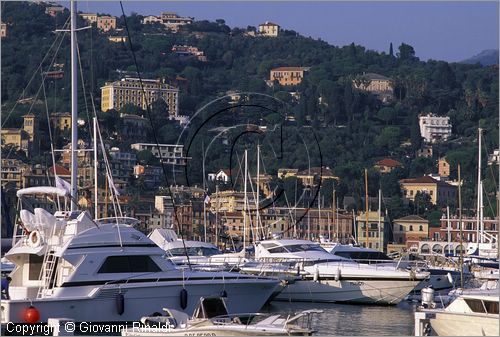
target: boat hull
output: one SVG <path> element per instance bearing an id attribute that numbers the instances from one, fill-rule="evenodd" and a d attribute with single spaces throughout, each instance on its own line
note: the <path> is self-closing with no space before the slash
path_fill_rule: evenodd
<path id="1" fill-rule="evenodd" d="M 276 296 L 275 300 L 282 301 L 315 302 L 342 302 L 372 304 L 391 305 L 396 305 L 409 293 L 410 293 L 421 280 L 371 280 L 355 281 L 341 280 L 337 281 L 333 280 L 320 281 L 304 280 L 299 280 L 285 286 L 281 293 Z"/>
<path id="2" fill-rule="evenodd" d="M 25 310 L 32 304 L 40 312 L 40 322 L 47 322 L 48 318 L 59 317 L 70 318 L 77 322 L 128 322 L 139 321 L 141 317 L 157 312 L 161 313 L 165 307 L 182 311 L 192 314 L 201 297 L 214 296 L 220 296 L 224 291 L 227 295 L 226 304 L 230 312 L 258 312 L 276 289 L 278 282 L 272 279 L 250 279 L 246 280 L 233 280 L 194 281 L 190 281 L 183 286 L 182 282 L 148 282 L 132 284 L 109 284 L 101 287 L 91 286 L 83 286 L 73 290 L 73 295 L 77 292 L 83 295 L 77 296 L 70 296 L 61 292 L 45 299 L 7 300 L 2 300 L 2 323 L 22 323 Z M 184 287 L 188 292 L 186 309 L 181 308 L 180 292 Z M 123 295 L 123 312 L 121 315 L 118 300 L 119 294 Z"/>
<path id="3" fill-rule="evenodd" d="M 437 312 L 435 318 L 430 320 L 431 327 L 437 335 L 442 336 L 499 336 L 499 315 L 491 315 L 490 317 L 475 315 L 444 312 Z"/>
<path id="4" fill-rule="evenodd" d="M 252 326 L 236 328 L 228 326 L 217 326 L 215 327 L 205 327 L 189 329 L 152 330 L 147 328 L 135 329 L 127 329 L 122 331 L 122 336 L 153 336 L 157 337 L 162 336 L 310 336 L 313 332 L 301 329 L 294 331 L 280 329 L 264 328 L 252 328 Z"/>

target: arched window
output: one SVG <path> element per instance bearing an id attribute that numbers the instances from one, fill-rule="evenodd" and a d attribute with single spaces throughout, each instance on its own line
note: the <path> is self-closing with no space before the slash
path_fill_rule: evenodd
<path id="1" fill-rule="evenodd" d="M 442 250 L 443 247 L 441 245 L 437 244 L 435 244 L 432 249 L 434 253 L 439 253 L 440 255 L 443 251 Z"/>
<path id="2" fill-rule="evenodd" d="M 419 227 L 419 231 L 423 231 L 423 227 L 421 224 Z"/>
<path id="3" fill-rule="evenodd" d="M 430 249 L 429 245 L 427 244 L 423 244 L 421 247 L 420 252 L 424 254 L 425 254 L 429 253 Z"/>

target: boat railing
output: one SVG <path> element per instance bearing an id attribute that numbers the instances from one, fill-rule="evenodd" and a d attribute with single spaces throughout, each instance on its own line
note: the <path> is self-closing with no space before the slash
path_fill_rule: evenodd
<path id="1" fill-rule="evenodd" d="M 140 222 L 138 219 L 130 217 L 107 217 L 103 218 L 95 219 L 95 223 L 99 225 L 114 224 L 122 224 L 127 225 L 132 227 Z"/>

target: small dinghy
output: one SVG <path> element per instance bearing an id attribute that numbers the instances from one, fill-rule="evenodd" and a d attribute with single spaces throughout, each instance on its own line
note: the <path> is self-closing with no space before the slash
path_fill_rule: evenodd
<path id="1" fill-rule="evenodd" d="M 319 310 L 308 310 L 285 317 L 278 315 L 267 315 L 255 313 L 229 315 L 223 298 L 219 297 L 207 298 L 202 297 L 191 318 L 186 314 L 177 310 L 164 308 L 165 315 L 145 317 L 141 318 L 141 323 L 137 322 L 131 327 L 122 330 L 122 336 L 310 336 L 316 331 L 311 328 L 313 315 L 323 312 Z"/>

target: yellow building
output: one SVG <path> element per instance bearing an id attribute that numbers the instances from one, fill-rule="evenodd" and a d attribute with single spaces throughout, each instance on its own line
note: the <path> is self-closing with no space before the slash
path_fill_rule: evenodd
<path id="1" fill-rule="evenodd" d="M 296 177 L 302 181 L 303 186 L 307 187 L 316 186 L 319 182 L 320 177 L 323 183 L 327 180 L 332 179 L 339 181 L 339 178 L 333 175 L 331 171 L 328 167 L 312 167 L 301 171 L 297 173 Z"/>
<path id="2" fill-rule="evenodd" d="M 281 67 L 270 70 L 270 82 L 278 81 L 282 85 L 287 86 L 291 86 L 300 84 L 303 78 L 305 73 L 311 68 L 308 67 Z"/>
<path id="3" fill-rule="evenodd" d="M 155 101 L 160 98 L 164 100 L 167 105 L 169 116 L 178 116 L 178 105 L 179 89 L 169 85 L 159 80 L 146 79 L 142 79 L 145 95 L 143 93 L 140 82 L 138 78 L 125 78 L 118 81 L 107 83 L 101 89 L 101 111 L 107 111 L 113 109 L 120 110 L 126 104 L 132 104 L 137 106 L 144 110 Z"/>
<path id="4" fill-rule="evenodd" d="M 15 147 L 16 149 L 25 151 L 27 155 L 29 155 L 30 149 L 30 137 L 28 133 L 22 129 L 12 128 L 1 128 L 1 143 L 2 147 L 8 145 Z"/>
<path id="5" fill-rule="evenodd" d="M 98 19 L 98 15 L 95 13 L 81 13 L 80 16 L 90 24 L 97 23 Z"/>
<path id="6" fill-rule="evenodd" d="M 0 26 L 1 27 L 0 30 L 0 37 L 3 38 L 7 36 L 7 25 L 5 23 L 1 23 Z"/>
<path id="7" fill-rule="evenodd" d="M 280 168 L 277 173 L 279 179 L 285 179 L 291 177 L 296 177 L 298 173 L 298 169 Z"/>
<path id="8" fill-rule="evenodd" d="M 439 159 L 438 164 L 438 172 L 439 176 L 444 177 L 449 177 L 450 175 L 450 165 L 447 161 L 446 158 L 442 157 L 444 158 Z"/>
<path id="9" fill-rule="evenodd" d="M 385 219 L 381 213 L 379 221 L 379 216 L 378 211 L 368 211 L 368 235 L 367 237 L 366 218 L 366 212 L 361 212 L 356 218 L 356 226 L 357 241 L 361 246 L 383 251 L 387 243 L 387 239 Z M 380 230 L 379 227 L 379 223 L 380 221 Z"/>
<path id="10" fill-rule="evenodd" d="M 409 248 L 414 245 L 418 246 L 418 241 L 427 240 L 429 235 L 429 221 L 417 215 L 410 215 L 401 218 L 395 219 L 393 225 L 393 233 L 394 243 L 406 245 L 406 248 Z"/>
<path id="11" fill-rule="evenodd" d="M 124 43 L 128 41 L 128 40 L 127 36 L 109 36 L 108 39 L 111 42 L 117 43 L 122 42 Z"/>
<path id="12" fill-rule="evenodd" d="M 400 180 L 400 185 L 403 192 L 403 196 L 407 199 L 414 201 L 415 197 L 418 192 L 428 194 L 430 197 L 432 203 L 436 205 L 445 205 L 451 202 L 456 202 L 456 197 L 457 187 L 449 184 L 443 181 L 437 180 L 429 176 L 422 176 L 424 177 L 405 179 Z"/>
<path id="13" fill-rule="evenodd" d="M 30 137 L 30 141 L 34 142 L 38 132 L 38 121 L 35 115 L 33 114 L 28 114 L 23 116 L 24 121 L 23 126 L 24 131 L 28 133 Z"/>
<path id="14" fill-rule="evenodd" d="M 58 113 L 53 113 L 50 115 L 51 123 L 53 127 L 53 128 L 61 130 L 70 129 L 71 127 L 71 113 L 67 112 L 60 112 Z"/>
<path id="15" fill-rule="evenodd" d="M 97 28 L 105 32 L 116 29 L 116 17 L 110 16 L 101 16 L 97 18 Z"/>
<path id="16" fill-rule="evenodd" d="M 28 170 L 28 165 L 17 159 L 1 159 L 1 183 L 2 187 L 10 186 L 16 189 L 20 189 L 24 186 L 22 184 L 23 180 L 22 178 L 24 171 Z"/>
<path id="17" fill-rule="evenodd" d="M 373 73 L 365 73 L 353 80 L 353 86 L 358 89 L 370 92 L 375 95 L 383 101 L 386 102 L 393 98 L 393 84 L 391 79 L 382 75 Z"/>
<path id="18" fill-rule="evenodd" d="M 241 212 L 244 208 L 244 192 L 235 191 L 231 190 L 221 191 L 215 193 L 210 194 L 210 207 L 212 211 L 227 212 Z M 252 195 L 247 193 L 248 203 L 247 209 L 255 209 L 255 202 Z"/>
<path id="19" fill-rule="evenodd" d="M 277 37 L 279 33 L 280 27 L 280 26 L 274 23 L 267 21 L 263 24 L 259 24 L 259 34 L 263 36 L 272 37 Z"/>

